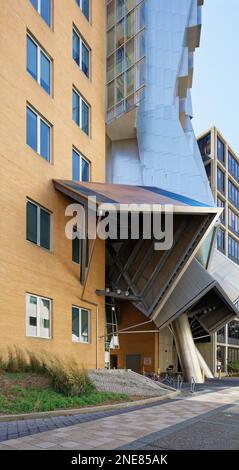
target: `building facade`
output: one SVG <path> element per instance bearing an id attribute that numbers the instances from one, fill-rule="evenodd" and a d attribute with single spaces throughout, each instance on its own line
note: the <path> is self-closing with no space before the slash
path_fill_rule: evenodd
<path id="1" fill-rule="evenodd" d="M 216 127 L 213 127 L 198 137 L 198 144 L 212 190 L 215 201 L 219 207 L 223 208 L 217 235 L 217 252 L 216 256 L 220 259 L 220 268 L 221 272 L 225 271 L 224 275 L 228 280 L 227 288 L 231 294 L 233 300 L 239 310 L 239 305 L 238 301 L 239 295 L 239 201 L 239 158 L 225 139 L 221 133 Z M 228 363 L 239 360 L 239 320 L 235 319 L 217 332 L 210 340 L 213 351 L 210 355 L 210 361 L 215 374 L 220 367 L 225 374 L 228 370 Z M 205 345 L 201 348 L 207 349 Z"/>
<path id="2" fill-rule="evenodd" d="M 0 325 L 3 333 L 2 348 L 18 346 L 37 352 L 46 350 L 64 357 L 73 357 L 86 368 L 114 367 L 151 371 L 182 368 L 186 380 L 202 381 L 202 371 L 206 366 L 195 342 L 199 337 L 212 334 L 235 317 L 235 308 L 220 280 L 209 273 L 208 264 L 212 251 L 215 223 L 222 210 L 216 207 L 191 123 L 192 114 L 191 91 L 193 76 L 194 53 L 200 42 L 202 0 L 101 0 L 26 0 L 3 3 L 1 19 L 1 176 L 1 292 Z M 66 222 L 75 214 L 71 205 L 77 203 L 84 212 L 89 208 L 88 196 L 95 197 L 97 226 L 108 218 L 101 208 L 104 203 L 110 204 L 109 215 L 116 208 L 116 222 L 120 222 L 120 206 L 147 204 L 161 208 L 163 226 L 167 227 L 167 207 L 172 223 L 162 240 L 151 231 L 149 237 L 144 234 L 144 209 L 139 211 L 139 237 L 116 234 L 115 238 L 104 240 L 99 236 L 90 238 L 90 223 L 86 228 L 86 236 L 80 239 L 78 223 L 72 227 L 72 241 L 65 236 Z M 135 210 L 131 208 L 128 215 L 132 229 Z M 163 241 L 170 233 L 172 239 L 169 244 Z"/>
<path id="3" fill-rule="evenodd" d="M 74 356 L 78 363 L 87 367 L 104 367 L 104 340 L 96 338 L 104 334 L 105 317 L 104 300 L 96 296 L 94 286 L 96 277 L 99 286 L 104 287 L 104 244 L 100 244 L 94 252 L 94 268 L 84 289 L 80 283 L 79 247 L 65 237 L 65 209 L 69 202 L 55 190 L 52 182 L 54 178 L 105 181 L 105 102 L 103 90 L 105 85 L 105 46 L 103 38 L 105 29 L 105 3 L 86 0 L 21 0 L 1 4 L 1 55 L 1 132 L 1 244 L 0 251 L 1 265 L 0 326 L 2 333 L 1 348 L 17 346 L 36 351 L 46 350 L 66 357 Z"/>

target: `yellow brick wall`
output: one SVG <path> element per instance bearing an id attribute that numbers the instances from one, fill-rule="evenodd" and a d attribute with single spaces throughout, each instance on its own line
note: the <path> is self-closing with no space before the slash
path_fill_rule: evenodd
<path id="1" fill-rule="evenodd" d="M 83 302 L 81 298 L 82 290 L 79 280 L 79 266 L 71 262 L 71 242 L 65 238 L 64 231 L 66 220 L 64 214 L 66 206 L 70 201 L 53 189 L 52 179 L 72 179 L 72 146 L 74 146 L 92 162 L 92 180 L 103 182 L 105 177 L 105 96 L 104 92 L 105 70 L 105 9 L 104 0 L 92 1 L 92 20 L 89 24 L 74 0 L 55 0 L 52 31 L 34 9 L 29 0 L 13 0 L 1 2 L 0 33 L 0 159 L 1 186 L 0 191 L 1 218 L 0 233 L 0 315 L 1 347 L 17 344 L 32 350 L 49 350 L 63 356 L 74 355 L 80 364 L 84 363 L 85 367 L 96 367 L 96 308 L 86 301 L 99 303 L 99 336 L 104 335 L 104 301 L 95 295 L 95 288 L 104 289 L 104 242 L 97 241 Z M 25 334 L 25 297 L 26 291 L 53 299 L 53 340 L 45 340 L 34 338 L 27 338 Z M 53 249 L 51 253 L 26 241 L 26 200 L 27 196 L 53 212 Z M 53 164 L 49 164 L 26 144 L 26 105 L 27 101 L 53 125 Z M 53 97 L 49 96 L 26 71 L 26 33 L 28 29 L 53 59 Z M 71 340 L 71 308 L 72 304 L 89 308 L 91 312 L 91 345 L 73 344 Z M 92 70 L 90 81 L 86 78 L 72 59 L 72 27 L 74 23 L 91 48 Z M 72 120 L 72 87 L 73 83 L 91 106 L 91 137 L 86 136 Z M 99 366 L 104 366 L 104 341 L 100 339 L 99 350 Z"/>

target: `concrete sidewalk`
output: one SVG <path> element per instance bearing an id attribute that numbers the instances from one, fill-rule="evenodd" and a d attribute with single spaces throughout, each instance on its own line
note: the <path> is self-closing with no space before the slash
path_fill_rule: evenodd
<path id="1" fill-rule="evenodd" d="M 209 393 L 197 394 L 193 396 L 139 409 L 132 411 L 127 410 L 123 413 L 75 425 L 49 431 L 17 439 L 5 441 L 0 443 L 0 450 L 28 449 L 37 450 L 41 449 L 50 450 L 64 450 L 68 449 L 85 450 L 108 450 L 117 448 L 132 449 L 136 449 L 149 448 L 151 444 L 156 442 L 160 433 L 173 432 L 177 429 L 191 425 L 195 425 L 198 421 L 209 418 L 213 421 L 213 416 L 218 412 L 223 413 L 239 400 L 239 387 L 233 387 Z M 204 431 L 204 439 L 208 439 L 207 438 Z"/>

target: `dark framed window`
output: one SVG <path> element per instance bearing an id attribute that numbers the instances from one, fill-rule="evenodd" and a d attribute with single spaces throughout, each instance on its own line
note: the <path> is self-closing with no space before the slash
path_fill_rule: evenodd
<path id="1" fill-rule="evenodd" d="M 73 231 L 73 235 L 76 237 L 72 240 L 72 261 L 78 264 L 80 264 L 80 240 L 77 235 L 77 229 L 78 228 L 74 227 Z"/>
<path id="2" fill-rule="evenodd" d="M 26 218 L 27 222 L 26 231 L 26 236 L 27 240 L 33 243 L 46 249 L 47 250 L 51 250 L 51 213 L 45 209 L 35 203 L 31 201 L 27 201 L 27 206 L 26 210 L 27 210 Z"/>
<path id="3" fill-rule="evenodd" d="M 239 322 L 235 320 L 228 324 L 228 342 L 229 344 L 238 345 L 239 347 Z"/>
<path id="4" fill-rule="evenodd" d="M 204 157 L 208 157 L 211 153 L 211 133 L 208 134 L 200 139 L 199 141 L 198 139 L 198 144 L 200 152 L 203 158 Z"/>
<path id="5" fill-rule="evenodd" d="M 221 329 L 217 331 L 217 342 L 220 343 L 225 343 L 226 341 L 225 327 L 221 328 Z"/>
<path id="6" fill-rule="evenodd" d="M 239 348 L 228 348 L 228 360 L 229 364 L 231 362 L 239 362 Z"/>
<path id="7" fill-rule="evenodd" d="M 90 131 L 90 107 L 78 92 L 73 88 L 72 97 L 72 117 L 74 121 L 82 130 L 84 132 L 88 135 L 89 135 Z"/>
<path id="8" fill-rule="evenodd" d="M 224 163 L 225 161 L 225 146 L 219 137 L 218 139 L 217 137 L 217 156 L 218 160 Z"/>
<path id="9" fill-rule="evenodd" d="M 228 257 L 236 263 L 239 264 L 239 243 L 233 238 L 229 235 L 228 238 Z"/>
<path id="10" fill-rule="evenodd" d="M 235 185 L 229 180 L 228 183 L 228 198 L 231 203 L 237 208 L 239 209 L 239 191 Z"/>
<path id="11" fill-rule="evenodd" d="M 47 54 L 43 50 L 35 40 L 27 33 L 27 70 L 30 74 L 46 92 L 50 95 L 51 93 L 51 69 L 52 65 L 51 60 Z"/>
<path id="12" fill-rule="evenodd" d="M 225 231 L 219 228 L 217 236 L 217 246 L 218 250 L 222 252 L 223 253 L 225 253 Z"/>
<path id="13" fill-rule="evenodd" d="M 86 309 L 73 306 L 72 309 L 72 341 L 74 342 L 85 343 L 89 343 L 90 341 L 90 312 Z"/>
<path id="14" fill-rule="evenodd" d="M 26 124 L 27 132 L 27 144 L 42 157 L 49 162 L 51 161 L 51 126 L 34 110 L 29 106 L 27 106 L 26 118 L 27 120 Z"/>
<path id="15" fill-rule="evenodd" d="M 79 6 L 82 12 L 88 21 L 90 20 L 90 0 L 76 0 L 77 5 Z"/>
<path id="16" fill-rule="evenodd" d="M 48 26 L 51 27 L 52 21 L 52 0 L 30 0 L 31 3 L 35 9 L 41 16 Z"/>
<path id="17" fill-rule="evenodd" d="M 72 151 L 72 177 L 74 181 L 77 181 L 88 182 L 90 178 L 90 164 L 87 159 L 86 159 L 78 152 L 74 149 Z"/>
<path id="18" fill-rule="evenodd" d="M 90 50 L 86 43 L 82 38 L 81 36 L 75 28 L 73 28 L 73 41 L 72 56 L 74 60 L 77 64 L 83 73 L 89 78 L 90 74 Z"/>
<path id="19" fill-rule="evenodd" d="M 225 224 L 225 203 L 221 198 L 217 197 L 217 207 L 223 208 L 223 211 L 220 217 L 221 222 L 224 224 Z"/>
<path id="20" fill-rule="evenodd" d="M 228 211 L 228 222 L 229 228 L 239 236 L 239 216 L 233 211 L 229 208 Z"/>
<path id="21" fill-rule="evenodd" d="M 226 192 L 225 191 L 225 175 L 223 171 L 221 171 L 218 167 L 217 172 L 217 189 L 222 193 Z"/>
<path id="22" fill-rule="evenodd" d="M 239 164 L 238 162 L 231 153 L 230 151 L 228 154 L 228 170 L 231 175 L 235 178 L 238 183 L 239 183 Z"/>

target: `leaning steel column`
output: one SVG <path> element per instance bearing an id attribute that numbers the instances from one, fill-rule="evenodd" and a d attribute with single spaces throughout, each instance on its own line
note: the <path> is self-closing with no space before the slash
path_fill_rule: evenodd
<path id="1" fill-rule="evenodd" d="M 196 383 L 203 383 L 202 375 L 197 353 L 194 342 L 188 318 L 187 314 L 184 313 L 176 320 L 172 324 L 173 332 L 177 350 L 184 376 L 185 381 L 190 382 L 193 377 Z"/>

